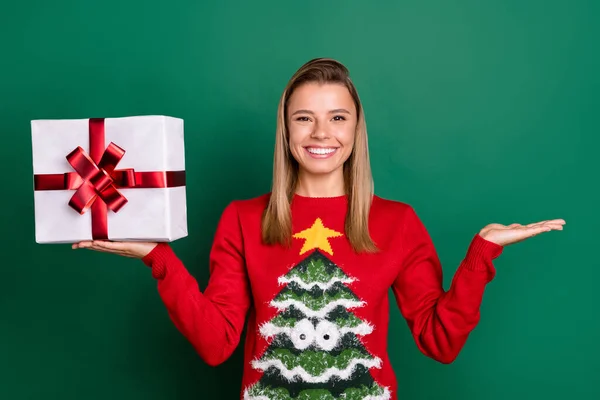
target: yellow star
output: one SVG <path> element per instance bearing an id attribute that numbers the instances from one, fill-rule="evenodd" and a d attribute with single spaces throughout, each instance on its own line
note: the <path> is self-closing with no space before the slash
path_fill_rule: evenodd
<path id="1" fill-rule="evenodd" d="M 325 228 L 320 218 L 317 218 L 311 228 L 306 229 L 292 236 L 295 238 L 306 239 L 299 255 L 301 255 L 312 249 L 319 249 L 333 255 L 333 251 L 328 240 L 330 238 L 343 236 L 343 234 L 328 228 Z"/>

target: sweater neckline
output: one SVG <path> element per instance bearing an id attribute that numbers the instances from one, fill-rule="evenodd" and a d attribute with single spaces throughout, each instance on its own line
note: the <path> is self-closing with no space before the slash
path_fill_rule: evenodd
<path id="1" fill-rule="evenodd" d="M 297 194 L 294 194 L 291 203 L 300 206 L 329 207 L 340 208 L 344 208 L 348 203 L 348 195 L 326 196 L 305 196 Z"/>
<path id="2" fill-rule="evenodd" d="M 342 201 L 347 199 L 348 195 L 347 194 L 334 196 L 306 196 L 295 193 L 294 192 L 293 197 L 294 198 L 303 201 Z"/>

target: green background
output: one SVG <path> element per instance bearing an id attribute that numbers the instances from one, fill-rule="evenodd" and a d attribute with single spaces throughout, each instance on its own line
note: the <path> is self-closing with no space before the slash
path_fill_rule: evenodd
<path id="1" fill-rule="evenodd" d="M 392 307 L 389 348 L 403 399 L 600 399 L 600 326 L 598 310 L 598 187 L 597 171 L 599 91 L 598 1 L 516 1 L 273 2 L 129 1 L 36 1 L 4 3 L 1 10 L 0 119 L 3 144 L 0 148 L 3 183 L 0 311 L 0 399 L 234 399 L 238 394 L 242 368 L 241 346 L 225 364 L 215 368 L 205 365 L 169 320 L 148 269 L 138 261 L 87 251 L 72 251 L 68 245 L 36 245 L 34 237 L 30 119 L 76 118 L 163 114 L 185 119 L 190 236 L 172 245 L 204 288 L 208 277 L 208 252 L 219 215 L 230 200 L 256 196 L 269 190 L 277 101 L 288 79 L 303 62 L 321 56 L 337 58 L 349 67 L 366 110 L 377 195 L 411 203 L 428 227 L 443 261 L 446 288 L 474 233 L 489 222 L 527 223 L 550 218 L 566 218 L 565 231 L 552 232 L 509 247 L 495 263 L 499 273 L 485 293 L 481 321 L 454 364 L 441 365 L 419 354 L 397 309 Z"/>

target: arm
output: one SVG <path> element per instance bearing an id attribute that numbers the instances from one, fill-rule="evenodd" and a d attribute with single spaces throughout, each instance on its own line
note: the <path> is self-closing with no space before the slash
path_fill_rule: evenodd
<path id="1" fill-rule="evenodd" d="M 174 253 L 169 245 L 165 243 L 158 244 L 142 261 L 152 268 L 152 275 L 157 281 L 158 291 L 175 326 L 191 343 L 203 360 L 213 367 L 225 361 L 233 352 L 239 343 L 246 316 L 251 300 L 250 288 L 247 278 L 243 253 L 243 240 L 237 212 L 233 203 L 225 209 L 218 225 L 211 251 L 209 261 L 210 278 L 204 292 L 200 291 L 196 279 L 191 276 L 181 261 Z"/>
<path id="2" fill-rule="evenodd" d="M 478 323 L 480 316 L 480 308 L 485 287 L 495 277 L 495 269 L 491 261 L 502 253 L 503 247 L 487 240 L 478 234 L 474 236 L 463 260 L 456 271 L 448 291 L 444 291 L 442 285 L 442 267 L 431 239 L 426 229 L 412 208 L 408 208 L 404 225 L 401 269 L 394 282 L 392 288 L 400 310 L 407 322 L 417 346 L 422 353 L 442 363 L 449 363 L 453 362 L 465 343 L 468 336 Z"/>

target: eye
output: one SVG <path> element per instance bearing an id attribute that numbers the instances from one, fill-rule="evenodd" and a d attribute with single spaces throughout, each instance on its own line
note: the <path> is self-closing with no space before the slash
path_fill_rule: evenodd
<path id="1" fill-rule="evenodd" d="M 291 332 L 290 338 L 296 349 L 304 350 L 312 344 L 314 340 L 315 336 L 315 331 L 312 323 L 308 319 L 304 319 L 297 322 Z"/>
<path id="2" fill-rule="evenodd" d="M 341 335 L 339 330 L 337 326 L 329 321 L 324 320 L 319 322 L 316 328 L 315 337 L 316 342 L 319 347 L 324 350 L 329 351 L 336 347 L 337 344 Z"/>
<path id="3" fill-rule="evenodd" d="M 343 116 L 339 115 L 336 116 L 335 115 L 333 119 L 336 121 L 343 121 L 347 119 Z"/>
<path id="4" fill-rule="evenodd" d="M 303 116 L 301 116 L 296 118 L 296 121 L 307 122 L 310 120 L 309 117 Z"/>

